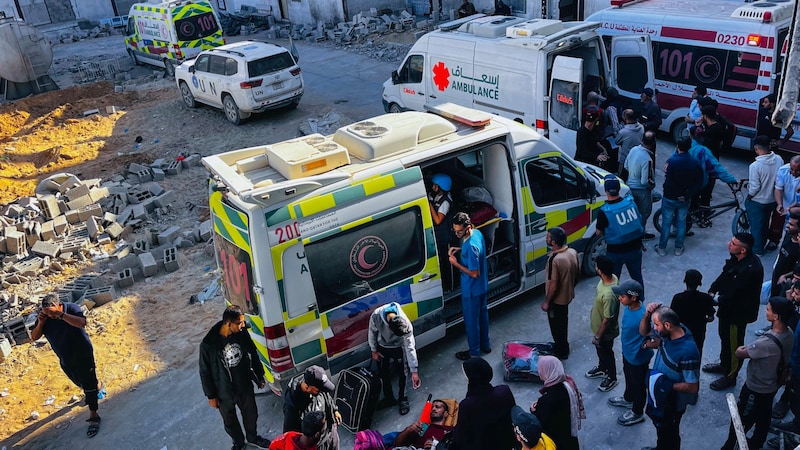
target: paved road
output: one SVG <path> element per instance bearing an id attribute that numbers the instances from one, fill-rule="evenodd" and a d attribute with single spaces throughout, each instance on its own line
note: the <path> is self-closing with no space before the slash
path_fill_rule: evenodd
<path id="1" fill-rule="evenodd" d="M 92 440 L 85 439 L 84 411 L 68 411 L 48 423 L 38 424 L 4 443 L 11 448 L 50 449 L 97 448 L 174 449 L 229 449 L 230 443 L 217 412 L 210 408 L 202 394 L 195 364 L 191 359 L 184 367 L 166 372 L 128 392 L 103 400 L 103 430 Z M 599 381 L 585 378 L 582 374 L 596 363 L 588 321 L 597 278 L 584 278 L 578 285 L 576 298 L 571 309 L 570 338 L 573 353 L 565 365 L 583 391 L 588 417 L 579 436 L 584 449 L 633 449 L 655 444 L 655 430 L 648 421 L 627 429 L 614 422 L 622 410 L 606 405 L 607 397 L 623 394 L 623 383 L 608 394 L 596 390 Z M 345 52 L 300 44 L 301 61 L 308 90 L 301 107 L 312 116 L 315 108 L 338 102 L 337 109 L 355 120 L 383 112 L 380 101 L 381 84 L 395 65 L 378 62 Z M 649 300 L 669 303 L 673 294 L 683 290 L 683 272 L 689 268 L 698 268 L 704 275 L 706 288 L 718 273 L 727 254 L 726 243 L 730 236 L 731 212 L 715 221 L 714 228 L 698 230 L 694 237 L 687 238 L 685 255 L 660 257 L 651 249 L 644 255 L 644 277 Z M 466 391 L 466 380 L 453 354 L 465 346 L 463 327 L 454 327 L 445 339 L 419 351 L 423 388 L 411 394 L 412 413 L 402 418 L 393 409 L 378 412 L 373 427 L 385 432 L 401 429 L 416 418 L 429 392 L 436 397 L 462 399 Z M 514 339 L 550 340 L 546 318 L 539 308 L 543 294 L 537 289 L 491 312 L 491 336 L 495 350 L 487 359 L 495 368 L 495 383 L 502 383 L 500 350 L 503 342 Z M 702 374 L 699 405 L 689 409 L 683 420 L 684 449 L 718 449 L 725 439 L 729 420 L 724 394 L 707 388 L 714 377 Z M 272 437 L 281 431 L 281 398 L 268 395 L 259 397 L 259 429 L 264 436 Z M 510 383 L 518 404 L 526 407 L 538 397 L 539 384 Z M 749 154 L 723 156 L 723 163 L 737 176 L 746 176 Z M 707 363 L 720 352 L 715 323 L 710 325 L 704 353 Z M 658 160 L 661 165 L 675 146 L 667 141 L 659 141 Z M 748 328 L 747 341 L 754 339 L 752 332 L 766 323 L 762 310 L 759 321 Z M 341 430 L 342 449 L 352 448 L 353 435 Z M 773 252 L 762 260 L 769 274 L 774 257 Z M 724 195 L 728 187 L 718 185 L 717 196 Z M 622 380 L 621 359 L 618 355 L 620 380 Z M 662 183 L 663 173 L 658 172 L 658 185 Z"/>

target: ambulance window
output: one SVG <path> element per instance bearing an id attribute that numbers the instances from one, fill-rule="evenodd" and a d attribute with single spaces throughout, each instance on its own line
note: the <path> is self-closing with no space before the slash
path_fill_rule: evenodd
<path id="1" fill-rule="evenodd" d="M 237 74 L 238 70 L 238 61 L 232 58 L 226 58 L 225 61 L 225 75 L 229 76 Z"/>
<path id="2" fill-rule="evenodd" d="M 576 130 L 579 128 L 578 107 L 580 102 L 579 98 L 580 92 L 580 84 L 578 83 L 555 79 L 552 82 L 552 88 L 550 104 L 550 115 L 556 122 L 565 127 L 572 130 Z"/>
<path id="3" fill-rule="evenodd" d="M 540 206 L 546 206 L 582 198 L 581 187 L 583 183 L 582 178 L 572 166 L 559 156 L 533 160 L 526 164 L 526 173 L 534 203 Z"/>
<path id="4" fill-rule="evenodd" d="M 648 78 L 647 63 L 646 59 L 640 56 L 622 56 L 615 59 L 615 72 L 618 88 L 624 91 L 633 92 L 640 92 L 642 88 L 648 85 Z"/>
<path id="5" fill-rule="evenodd" d="M 215 56 L 212 55 L 210 58 L 209 68 L 209 72 L 214 74 L 221 75 L 225 75 L 225 57 Z"/>
<path id="6" fill-rule="evenodd" d="M 424 230 L 420 208 L 410 208 L 382 218 L 372 220 L 365 224 L 336 234 L 304 246 L 305 254 L 311 271 L 319 312 L 325 312 L 354 299 L 381 289 L 417 274 L 424 267 L 426 255 Z"/>
<path id="7" fill-rule="evenodd" d="M 420 55 L 413 55 L 408 58 L 400 71 L 399 76 L 401 83 L 418 83 L 422 82 L 424 63 L 424 56 Z"/>
<path id="8" fill-rule="evenodd" d="M 133 17 L 129 17 L 127 27 L 127 36 L 131 36 L 136 34 L 135 25 L 135 20 Z"/>
<path id="9" fill-rule="evenodd" d="M 197 58 L 194 66 L 196 71 L 201 72 L 209 72 L 209 65 L 210 55 L 202 55 Z"/>

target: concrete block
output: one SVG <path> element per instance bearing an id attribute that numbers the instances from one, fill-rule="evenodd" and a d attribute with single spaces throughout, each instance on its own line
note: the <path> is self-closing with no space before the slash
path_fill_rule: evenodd
<path id="1" fill-rule="evenodd" d="M 198 154 L 192 154 L 184 158 L 181 162 L 182 168 L 186 169 L 189 168 L 193 167 L 199 164 L 201 160 L 201 156 Z"/>
<path id="2" fill-rule="evenodd" d="M 98 222 L 97 218 L 93 216 L 90 216 L 86 223 L 90 238 L 95 239 L 103 230 L 102 226 Z"/>
<path id="3" fill-rule="evenodd" d="M 52 240 L 57 237 L 54 228 L 54 221 L 50 220 L 42 224 L 41 231 L 41 238 L 44 240 Z"/>
<path id="4" fill-rule="evenodd" d="M 85 184 L 81 183 L 66 191 L 66 195 L 69 201 L 73 201 L 81 197 L 89 195 L 91 189 Z"/>
<path id="5" fill-rule="evenodd" d="M 105 198 L 109 197 L 110 193 L 109 189 L 105 187 L 97 187 L 90 190 L 89 194 L 93 202 L 96 203 Z"/>
<path id="6" fill-rule="evenodd" d="M 159 208 L 163 208 L 167 206 L 176 202 L 176 197 L 174 191 L 168 190 L 163 193 L 154 199 L 154 205 Z"/>
<path id="7" fill-rule="evenodd" d="M 65 214 L 65 217 L 68 223 L 73 224 L 80 222 L 79 210 L 75 209 L 70 209 L 72 210 L 68 210 Z"/>
<path id="8" fill-rule="evenodd" d="M 109 265 L 110 270 L 115 273 L 119 273 L 127 269 L 132 269 L 139 266 L 139 260 L 137 256 L 133 254 L 129 254 L 124 257 L 116 261 L 111 262 Z"/>
<path id="9" fill-rule="evenodd" d="M 19 231 L 13 230 L 9 231 L 7 228 L 6 233 L 6 244 L 8 253 L 15 254 L 19 255 L 25 253 L 27 248 L 25 234 Z"/>
<path id="10" fill-rule="evenodd" d="M 105 232 L 111 239 L 115 240 L 119 238 L 126 230 L 123 226 L 116 222 L 113 222 L 105 228 Z"/>
<path id="11" fill-rule="evenodd" d="M 85 294 L 85 298 L 91 299 L 97 306 L 100 306 L 114 300 L 117 295 L 113 285 L 103 287 L 88 289 Z"/>
<path id="12" fill-rule="evenodd" d="M 6 237 L 4 236 L 0 236 L 0 253 L 4 253 L 2 254 L 8 253 L 7 248 L 6 241 Z"/>
<path id="13" fill-rule="evenodd" d="M 213 230 L 213 224 L 211 219 L 205 221 L 200 224 L 200 237 L 203 242 L 207 242 L 208 240 L 212 238 Z"/>
<path id="14" fill-rule="evenodd" d="M 106 233 L 100 233 L 97 238 L 97 243 L 101 245 L 110 244 L 112 241 L 111 237 Z"/>
<path id="15" fill-rule="evenodd" d="M 117 106 L 108 105 L 104 108 L 106 109 L 106 113 L 110 115 L 110 114 L 114 114 L 122 110 L 122 108 Z"/>
<path id="16" fill-rule="evenodd" d="M 135 163 L 131 163 L 128 168 L 128 173 L 136 173 L 140 171 L 148 169 L 147 168 L 147 167 L 143 165 Z"/>
<path id="17" fill-rule="evenodd" d="M 66 215 L 61 215 L 53 218 L 53 226 L 54 230 L 57 235 L 63 235 L 67 231 L 68 227 L 68 221 Z"/>
<path id="18" fill-rule="evenodd" d="M 17 263 L 12 266 L 12 271 L 22 276 L 27 277 L 31 277 L 36 276 L 37 272 L 42 268 L 43 258 L 37 256 Z"/>
<path id="19" fill-rule="evenodd" d="M 61 250 L 61 244 L 55 242 L 39 240 L 31 247 L 31 252 L 37 255 L 53 258 L 57 257 Z"/>
<path id="20" fill-rule="evenodd" d="M 139 264 L 141 268 L 143 275 L 146 277 L 154 276 L 158 271 L 158 264 L 153 256 L 150 252 L 146 252 L 138 255 L 139 260 Z"/>
<path id="21" fill-rule="evenodd" d="M 100 218 L 103 214 L 102 208 L 97 204 L 91 204 L 86 206 L 79 209 L 78 211 L 79 217 L 79 221 L 85 221 L 89 219 L 89 217 L 95 217 Z"/>
<path id="22" fill-rule="evenodd" d="M 147 212 L 143 204 L 136 204 L 134 206 L 133 204 L 132 215 L 134 219 L 142 220 L 145 220 L 148 216 Z"/>
<path id="23" fill-rule="evenodd" d="M 90 109 L 92 110 L 87 110 L 83 112 L 83 116 L 85 117 L 90 116 L 95 114 L 99 114 L 99 109 Z"/>
<path id="24" fill-rule="evenodd" d="M 64 193 L 69 189 L 76 185 L 80 183 L 80 179 L 73 175 L 71 175 L 64 181 L 59 185 L 59 192 L 63 194 Z"/>
<path id="25" fill-rule="evenodd" d="M 60 242 L 62 246 L 61 248 L 62 252 L 65 252 L 77 254 L 82 250 L 88 248 L 89 242 L 88 238 L 82 237 L 78 237 L 71 236 L 63 238 L 57 242 Z"/>
<path id="26" fill-rule="evenodd" d="M 127 199 L 128 203 L 133 204 L 137 204 L 141 203 L 146 199 L 154 197 L 150 191 L 142 189 L 137 187 L 138 188 L 133 188 L 128 190 Z"/>
<path id="27" fill-rule="evenodd" d="M 155 203 L 155 198 L 149 198 L 145 200 L 140 204 L 146 209 L 147 213 L 152 213 L 157 209 Z"/>
<path id="28" fill-rule="evenodd" d="M 77 198 L 73 200 L 67 202 L 67 207 L 71 210 L 79 209 L 94 203 L 88 193 L 85 195 Z"/>
<path id="29" fill-rule="evenodd" d="M 145 169 L 137 172 L 134 174 L 138 177 L 138 181 L 141 183 L 150 182 L 153 178 L 151 173 L 149 169 Z"/>
<path id="30" fill-rule="evenodd" d="M 164 255 L 163 259 L 164 267 L 167 272 L 171 272 L 175 271 L 179 268 L 177 258 L 177 249 L 174 247 L 169 247 L 164 250 Z"/>
<path id="31" fill-rule="evenodd" d="M 69 210 L 69 209 L 65 200 L 63 199 L 59 199 L 58 201 L 58 205 L 60 213 L 63 214 L 67 211 Z"/>
<path id="32" fill-rule="evenodd" d="M 164 193 L 166 191 L 165 190 L 162 186 L 157 183 L 153 182 L 146 184 L 146 189 L 152 193 L 154 197 L 156 197 Z"/>
<path id="33" fill-rule="evenodd" d="M 139 254 L 141 254 L 149 251 L 150 247 L 150 243 L 142 239 L 139 239 L 134 242 L 134 253 Z"/>
<path id="34" fill-rule="evenodd" d="M 164 180 L 166 175 L 163 169 L 157 168 L 153 167 L 155 168 L 152 168 L 153 180 L 157 182 L 160 181 Z"/>
<path id="35" fill-rule="evenodd" d="M 145 230 L 145 241 L 151 245 L 158 245 L 158 240 L 159 230 L 156 228 L 149 228 Z"/>
<path id="36" fill-rule="evenodd" d="M 28 246 L 32 246 L 36 242 L 40 240 L 41 232 L 41 223 L 28 221 L 24 223 L 24 226 L 23 226 Z"/>
<path id="37" fill-rule="evenodd" d="M 133 286 L 134 282 L 133 274 L 131 268 L 125 268 L 122 272 L 118 273 L 118 277 L 116 283 L 119 288 L 125 288 Z"/>
<path id="38" fill-rule="evenodd" d="M 159 245 L 163 245 L 168 244 L 174 241 L 180 234 L 180 228 L 177 226 L 172 226 L 165 230 L 160 232 L 158 236 L 158 241 Z"/>
<path id="39" fill-rule="evenodd" d="M 48 219 L 52 219 L 59 215 L 60 215 L 60 211 L 58 201 L 55 196 L 51 195 L 47 195 L 39 199 L 39 205 L 42 212 L 44 216 Z"/>
<path id="40" fill-rule="evenodd" d="M 117 215 L 113 213 L 107 211 L 103 213 L 102 220 L 102 224 L 105 226 L 111 225 L 110 224 L 117 221 Z"/>
<path id="41" fill-rule="evenodd" d="M 151 169 L 162 169 L 168 164 L 166 159 L 162 158 L 160 158 L 153 161 L 150 165 Z"/>
<path id="42" fill-rule="evenodd" d="M 165 170 L 168 175 L 175 175 L 179 174 L 182 170 L 182 166 L 181 162 L 177 161 L 172 161 L 166 166 Z"/>

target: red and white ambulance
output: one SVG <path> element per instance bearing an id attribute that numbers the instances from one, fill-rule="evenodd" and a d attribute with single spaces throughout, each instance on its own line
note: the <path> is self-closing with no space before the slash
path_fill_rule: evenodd
<path id="1" fill-rule="evenodd" d="M 685 132 L 685 120 L 695 86 L 706 86 L 710 96 L 719 102 L 719 112 L 738 126 L 738 135 L 734 144 L 738 148 L 750 149 L 750 139 L 754 137 L 759 100 L 770 93 L 777 93 L 785 54 L 785 42 L 791 22 L 794 2 L 783 0 L 762 0 L 750 3 L 732 0 L 611 0 L 612 7 L 595 13 L 586 20 L 601 23 L 597 31 L 606 39 L 626 34 L 649 35 L 652 43 L 658 103 L 664 115 L 661 129 L 677 137 Z M 786 143 L 785 150 L 800 153 L 800 141 Z M 797 130 L 800 123 L 796 122 L 792 125 Z"/>

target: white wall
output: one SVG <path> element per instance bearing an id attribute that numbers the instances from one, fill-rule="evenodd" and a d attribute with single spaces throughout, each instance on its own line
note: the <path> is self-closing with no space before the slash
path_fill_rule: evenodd
<path id="1" fill-rule="evenodd" d="M 7 17 L 12 17 L 19 18 L 19 15 L 14 4 L 13 0 L 0 0 L 0 11 L 4 12 Z"/>
<path id="2" fill-rule="evenodd" d="M 280 9 L 278 0 L 227 0 L 225 1 L 227 9 L 226 12 L 231 13 L 235 11 L 240 10 L 242 5 L 246 5 L 256 7 L 260 9 L 267 9 L 271 6 L 273 15 L 276 19 L 280 19 Z M 218 10 L 218 4 L 216 0 L 209 0 L 213 7 Z"/>
<path id="3" fill-rule="evenodd" d="M 115 16 L 110 0 L 73 0 L 72 3 L 76 18 L 81 19 L 88 19 L 98 21 L 103 18 L 109 18 Z M 129 11 L 120 11 L 120 14 L 125 15 Z"/>
<path id="4" fill-rule="evenodd" d="M 294 24 L 315 24 L 319 22 L 328 23 L 335 23 L 345 21 L 343 8 L 341 0 L 304 0 L 300 2 L 292 0 L 288 1 L 288 18 Z"/>

